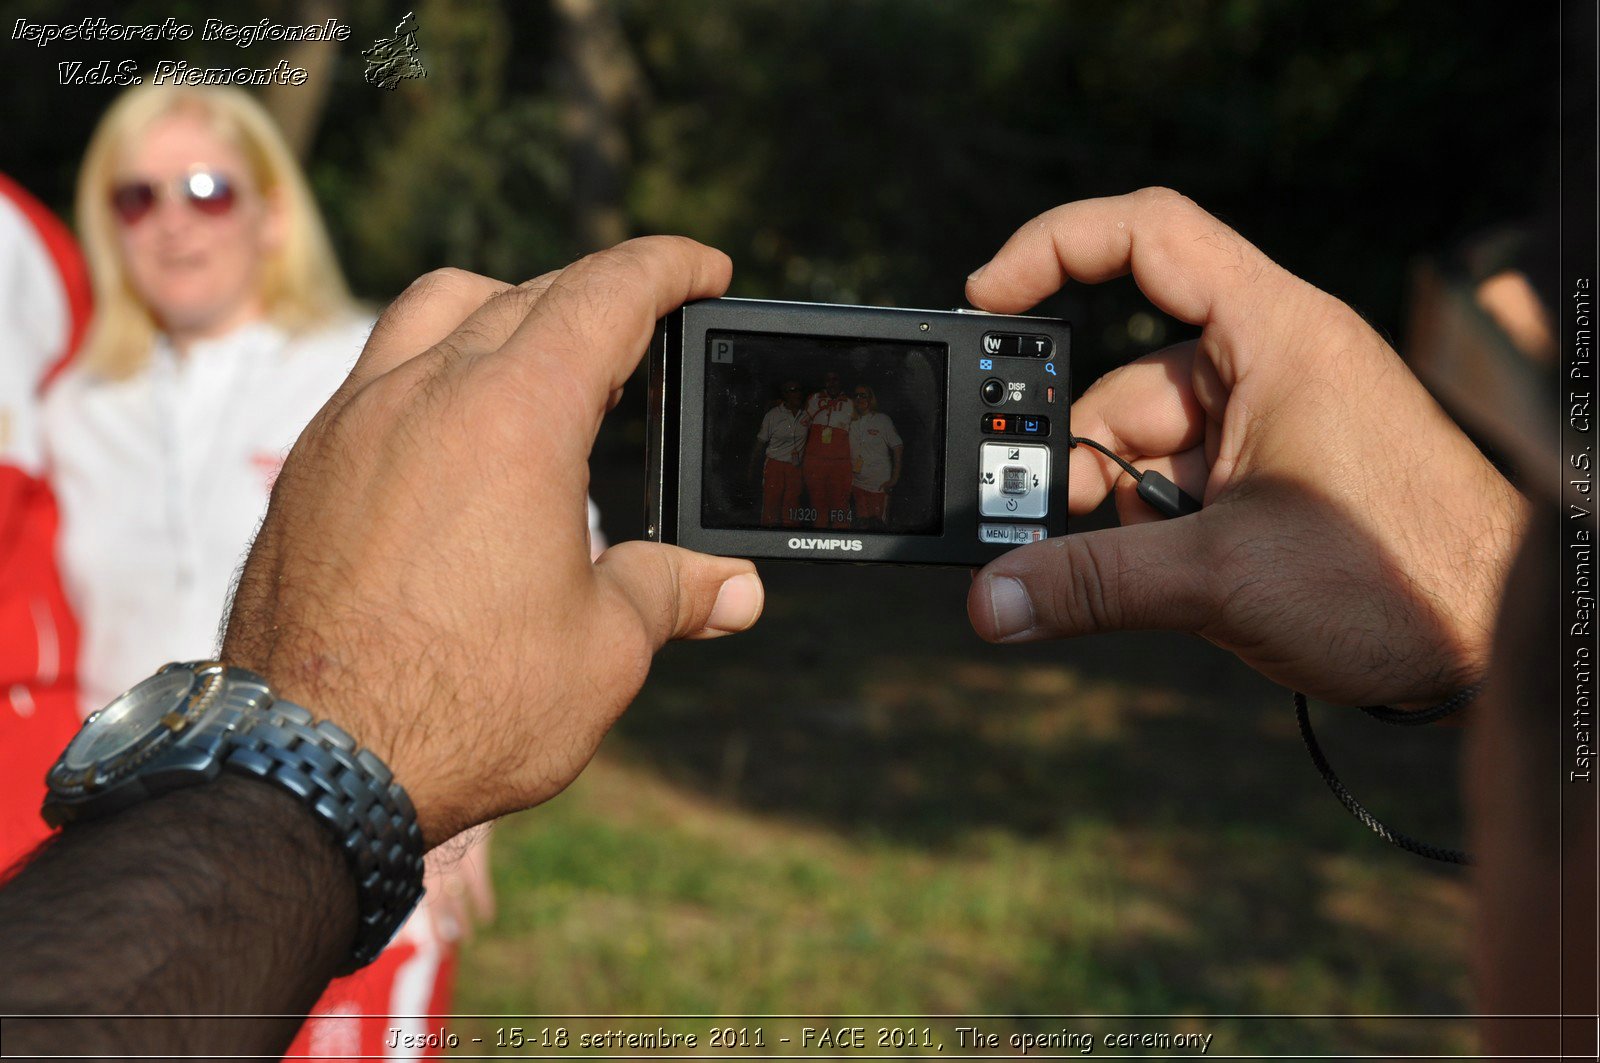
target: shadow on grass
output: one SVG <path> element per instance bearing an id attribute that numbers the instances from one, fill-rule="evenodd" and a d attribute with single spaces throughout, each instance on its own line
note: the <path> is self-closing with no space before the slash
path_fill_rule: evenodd
<path id="1" fill-rule="evenodd" d="M 657 766 L 677 781 L 749 808 L 798 815 L 849 830 L 938 844 L 990 826 L 1037 837 L 1084 819 L 1231 837 L 1275 838 L 1328 849 L 1360 848 L 1386 858 L 1385 847 L 1340 810 L 1311 765 L 1295 729 L 1288 695 L 1201 640 L 1174 635 L 1111 635 L 1050 645 L 999 647 L 982 643 L 968 629 L 962 604 L 968 578 L 965 572 L 767 565 L 769 611 L 756 630 L 717 643 L 670 646 L 618 730 L 630 758 Z M 1460 838 L 1453 731 L 1388 728 L 1330 707 L 1316 716 L 1335 764 L 1380 817 L 1392 809 L 1400 827 L 1451 843 Z"/>
<path id="2" fill-rule="evenodd" d="M 995 839 L 1022 873 L 1058 846 L 1105 857 L 1085 861 L 1094 903 L 1041 910 L 1021 962 L 985 984 L 962 1010 L 1007 1014 L 1092 1010 L 1098 1012 L 1300 1012 L 1309 1000 L 1327 1014 L 1460 1011 L 1465 997 L 1463 875 L 1393 849 L 1352 820 L 1329 794 L 1301 744 L 1288 694 L 1201 639 L 1168 634 L 1121 634 L 1036 646 L 991 646 L 972 634 L 963 609 L 970 576 L 962 570 L 763 564 L 768 612 L 754 631 L 718 641 L 669 646 L 607 747 L 608 752 L 727 807 L 810 824 L 849 839 L 961 856 L 982 852 Z M 1461 844 L 1457 730 L 1384 727 L 1352 711 L 1319 706 L 1313 713 L 1324 748 L 1351 789 L 1381 818 L 1428 841 Z M 1357 1040 L 1374 1051 L 1400 1052 L 1471 1043 L 1467 1024 L 1403 1027 L 1380 1023 Z M 1215 1026 L 1257 1051 L 1350 1043 L 1345 1032 Z M 619 537 L 627 535 L 627 473 L 597 480 L 597 494 Z M 1115 924 L 1091 929 L 1073 920 L 1090 917 Z"/>
<path id="3" fill-rule="evenodd" d="M 1032 646 L 992 646 L 974 636 L 964 615 L 969 573 L 952 569 L 763 563 L 768 609 L 755 630 L 714 642 L 668 646 L 617 732 L 626 755 L 684 784 L 745 807 L 825 822 L 842 829 L 937 844 L 989 827 L 1038 836 L 1086 818 L 1118 824 L 1158 825 L 1205 835 L 1285 840 L 1313 850 L 1349 850 L 1381 860 L 1414 861 L 1371 836 L 1335 803 L 1301 746 L 1288 693 L 1199 638 L 1160 633 L 1118 634 Z M 1444 844 L 1459 844 L 1463 832 L 1457 781 L 1458 737 L 1452 728 L 1386 728 L 1354 712 L 1325 707 L 1313 712 L 1318 732 L 1335 767 L 1368 807 L 1401 830 Z M 641 423 L 608 420 L 595 456 L 592 488 L 613 539 L 639 537 L 643 476 L 639 464 Z M 1074 531 L 1103 526 L 1113 518 L 1105 511 L 1074 522 Z"/>

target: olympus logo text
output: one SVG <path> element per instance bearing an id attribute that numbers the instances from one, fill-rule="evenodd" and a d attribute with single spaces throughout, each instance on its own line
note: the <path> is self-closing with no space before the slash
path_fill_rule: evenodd
<path id="1" fill-rule="evenodd" d="M 787 544 L 790 549 L 806 549 L 829 550 L 860 551 L 864 548 L 862 541 L 858 539 L 826 538 L 794 537 L 789 539 Z"/>

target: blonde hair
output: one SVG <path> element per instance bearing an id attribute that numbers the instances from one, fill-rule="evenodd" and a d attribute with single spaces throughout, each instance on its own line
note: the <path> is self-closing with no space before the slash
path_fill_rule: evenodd
<path id="1" fill-rule="evenodd" d="M 121 255 L 110 199 L 118 162 L 133 141 L 158 122 L 176 114 L 195 114 L 207 120 L 213 132 L 244 155 L 255 188 L 264 196 L 278 196 L 285 216 L 284 237 L 264 263 L 260 292 L 268 319 L 289 331 L 301 331 L 356 312 L 311 192 L 290 150 L 267 112 L 243 91 L 232 87 L 147 85 L 128 90 L 108 109 L 91 137 L 79 176 L 76 202 L 78 230 L 93 282 L 95 306 L 84 349 L 85 368 L 116 380 L 130 376 L 146 367 L 159 326 L 133 288 Z"/>

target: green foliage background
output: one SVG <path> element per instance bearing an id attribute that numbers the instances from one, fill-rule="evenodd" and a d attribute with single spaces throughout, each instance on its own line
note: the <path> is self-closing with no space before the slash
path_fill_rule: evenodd
<path id="1" fill-rule="evenodd" d="M 737 0 L 621 0 L 616 6 L 643 92 L 623 117 L 632 158 L 623 175 L 622 205 L 631 232 L 684 232 L 729 251 L 736 263 L 735 294 L 903 305 L 957 306 L 964 278 L 1024 219 L 1059 202 L 1164 183 L 1194 196 L 1292 269 L 1348 300 L 1393 336 L 1398 330 L 1407 263 L 1482 227 L 1533 212 L 1554 183 L 1556 7 L 1434 0 L 968 0 Z M 402 6 L 359 0 L 337 7 L 354 26 L 308 165 L 356 289 L 381 302 L 421 271 L 446 263 L 512 278 L 540 273 L 586 250 L 573 232 L 569 147 L 560 130 L 560 37 L 547 4 L 427 0 L 417 6 L 427 78 L 386 94 L 362 82 L 358 47 L 388 32 Z M 9 45 L 5 167 L 65 213 L 80 148 L 113 90 L 55 86 L 53 65 L 73 52 Z M 1052 307 L 1079 320 L 1081 382 L 1137 349 L 1126 324 L 1143 306 L 1128 284 L 1072 292 Z M 296 19 L 300 4 L 136 0 L 115 7 L 117 20 Z M 83 54 L 267 65 L 275 53 L 194 42 L 180 46 L 103 46 Z M 3 19 L 61 20 L 111 12 L 103 5 L 9 0 Z"/>

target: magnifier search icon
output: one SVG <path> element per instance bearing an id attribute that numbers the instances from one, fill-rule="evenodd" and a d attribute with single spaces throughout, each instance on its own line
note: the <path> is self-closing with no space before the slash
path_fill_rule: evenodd
<path id="1" fill-rule="evenodd" d="M 1051 376 L 1057 375 L 1054 363 L 1048 361 L 1045 365 L 1045 371 Z"/>

